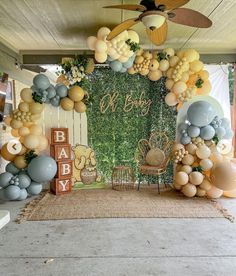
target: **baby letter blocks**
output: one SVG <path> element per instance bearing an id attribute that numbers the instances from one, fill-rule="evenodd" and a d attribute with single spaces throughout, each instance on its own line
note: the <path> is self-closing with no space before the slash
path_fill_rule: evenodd
<path id="1" fill-rule="evenodd" d="M 52 128 L 51 131 L 51 143 L 50 152 L 52 157 L 56 160 L 58 169 L 57 172 L 56 176 L 51 183 L 51 190 L 55 195 L 66 193 L 71 191 L 72 183 L 71 179 L 72 177 L 72 170 L 71 149 L 71 145 L 69 144 L 68 133 L 68 129 L 66 128 Z"/>

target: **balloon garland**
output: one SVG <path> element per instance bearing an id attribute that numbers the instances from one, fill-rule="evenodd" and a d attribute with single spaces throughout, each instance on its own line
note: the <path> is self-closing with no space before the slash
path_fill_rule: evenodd
<path id="1" fill-rule="evenodd" d="M 229 120 L 225 118 L 220 118 L 215 109 L 211 104 L 205 101 L 196 101 L 189 106 L 187 112 L 187 120 L 181 123 L 177 126 L 180 138 L 180 143 L 175 144 L 173 149 L 175 158 L 174 157 L 175 164 L 174 187 L 188 197 L 199 196 L 206 196 L 210 198 L 217 198 L 221 196 L 225 190 L 226 192 L 236 189 L 236 167 L 230 160 L 232 156 L 230 151 L 231 147 L 228 147 L 228 150 L 224 151 L 225 150 L 219 147 L 220 144 L 225 145 L 229 144 L 228 139 L 232 139 L 233 133 L 231 129 Z"/>
<path id="2" fill-rule="evenodd" d="M 22 200 L 26 199 L 28 195 L 35 195 L 41 192 L 44 183 L 51 180 L 55 175 L 57 171 L 57 166 L 55 160 L 48 156 L 42 155 L 38 155 L 48 147 L 48 139 L 43 133 L 42 127 L 37 122 L 40 118 L 44 108 L 45 104 L 51 104 L 54 106 L 59 106 L 66 111 L 70 111 L 73 109 L 77 112 L 82 113 L 86 111 L 86 106 L 85 101 L 88 96 L 87 92 L 83 90 L 79 85 L 72 86 L 68 89 L 66 85 L 62 83 L 57 84 L 55 87 L 51 84 L 47 76 L 42 74 L 37 74 L 33 80 L 33 86 L 30 88 L 24 88 L 20 93 L 21 100 L 17 109 L 13 111 L 11 115 L 4 120 L 5 124 L 12 128 L 11 133 L 22 145 L 21 151 L 17 154 L 13 154 L 8 150 L 7 143 L 2 146 L 0 153 L 2 158 L 10 162 L 6 167 L 6 172 L 0 174 L 0 195 L 3 200 Z"/>

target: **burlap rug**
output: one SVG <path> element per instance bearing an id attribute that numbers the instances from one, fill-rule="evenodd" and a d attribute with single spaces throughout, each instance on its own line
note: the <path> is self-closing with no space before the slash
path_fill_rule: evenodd
<path id="1" fill-rule="evenodd" d="M 188 199 L 181 194 L 173 190 L 163 191 L 159 195 L 156 188 L 144 188 L 139 191 L 134 190 L 126 191 L 115 191 L 110 188 L 105 189 L 87 190 L 78 190 L 64 195 L 56 196 L 48 192 L 44 192 L 40 197 L 32 201 L 23 209 L 18 221 L 27 220 L 35 221 L 48 220 L 84 219 L 107 218 L 219 218 L 226 217 L 232 221 L 233 217 L 228 214 L 226 210 L 215 201 L 204 198 L 192 198 Z"/>

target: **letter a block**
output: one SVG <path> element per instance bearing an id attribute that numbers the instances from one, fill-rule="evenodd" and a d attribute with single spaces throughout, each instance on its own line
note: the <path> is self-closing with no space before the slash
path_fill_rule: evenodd
<path id="1" fill-rule="evenodd" d="M 51 131 L 51 143 L 52 145 L 59 144 L 67 144 L 69 143 L 68 134 L 68 128 L 52 128 Z"/>
<path id="2" fill-rule="evenodd" d="M 52 180 L 50 187 L 52 192 L 56 195 L 64 194 L 70 192 L 71 192 L 72 186 L 72 182 L 70 177 L 68 178 L 59 178 L 61 179 L 56 178 Z"/>
<path id="3" fill-rule="evenodd" d="M 72 175 L 72 169 L 73 169 L 72 165 L 72 161 L 71 160 L 69 161 L 58 161 L 57 164 L 58 168 L 57 172 L 57 176 L 58 178 L 65 177 L 71 177 Z"/>
<path id="4" fill-rule="evenodd" d="M 57 145 L 51 145 L 50 149 L 50 153 L 51 157 L 53 157 L 55 161 L 70 160 L 71 160 L 71 148 L 70 144 L 59 144 Z"/>

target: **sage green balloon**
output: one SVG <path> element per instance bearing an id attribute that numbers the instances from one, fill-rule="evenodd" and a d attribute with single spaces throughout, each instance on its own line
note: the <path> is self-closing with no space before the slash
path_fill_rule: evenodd
<path id="1" fill-rule="evenodd" d="M 42 190 L 42 184 L 35 182 L 31 182 L 31 184 L 27 189 L 28 193 L 31 195 L 38 195 Z"/>
<path id="2" fill-rule="evenodd" d="M 11 162 L 7 164 L 6 169 L 5 167 L 6 172 L 8 172 L 14 175 L 18 174 L 20 171 L 20 169 L 19 169 L 15 166 L 13 162 Z"/>
<path id="3" fill-rule="evenodd" d="M 30 186 L 31 182 L 31 178 L 27 175 L 22 173 L 23 174 L 19 174 L 18 176 L 19 180 L 19 187 L 22 189 L 24 189 Z"/>
<path id="4" fill-rule="evenodd" d="M 11 200 L 17 200 L 15 199 L 19 198 L 20 194 L 20 190 L 21 190 L 18 186 L 12 185 L 7 186 L 4 190 L 4 195 L 6 199 Z"/>
<path id="5" fill-rule="evenodd" d="M 5 173 L 0 174 L 0 187 L 4 187 L 3 188 L 8 186 L 10 183 L 9 183 L 11 179 L 13 176 L 14 175 L 8 172 L 3 172 Z"/>

